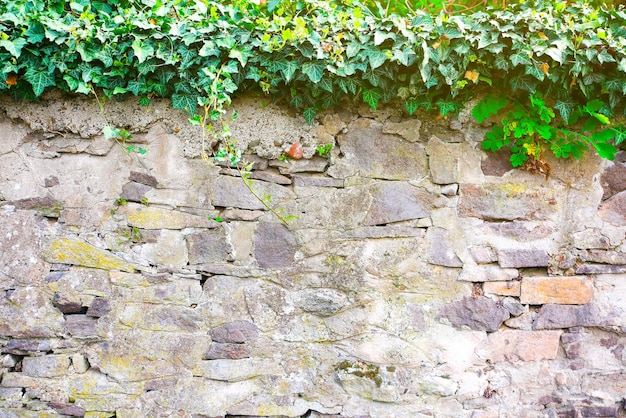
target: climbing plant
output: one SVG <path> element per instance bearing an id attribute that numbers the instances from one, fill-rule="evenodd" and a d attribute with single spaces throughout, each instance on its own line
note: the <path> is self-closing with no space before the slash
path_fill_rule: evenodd
<path id="1" fill-rule="evenodd" d="M 388 102 L 400 102 L 409 116 L 423 108 L 446 118 L 460 111 L 473 97 L 486 97 L 473 114 L 480 122 L 489 117 L 496 123 L 483 144 L 484 149 L 511 148 L 513 165 L 521 166 L 549 150 L 559 157 L 577 157 L 590 145 L 603 157 L 612 158 L 624 137 L 623 129 L 613 121 L 623 116 L 626 90 L 626 12 L 620 8 L 602 8 L 582 2 L 532 1 L 499 9 L 450 14 L 412 10 L 403 15 L 373 12 L 357 0 L 269 0 L 265 1 L 157 0 L 75 0 L 5 0 L 0 6 L 0 92 L 21 99 L 36 99 L 52 87 L 77 94 L 91 94 L 96 90 L 108 98 L 134 95 L 145 106 L 154 97 L 170 97 L 173 107 L 190 113 L 191 120 L 211 120 L 222 117 L 234 94 L 255 89 L 297 107 L 309 124 L 321 109 L 329 108 L 344 100 L 361 101 L 375 109 Z M 220 134 L 222 157 L 236 155 L 227 138 Z"/>

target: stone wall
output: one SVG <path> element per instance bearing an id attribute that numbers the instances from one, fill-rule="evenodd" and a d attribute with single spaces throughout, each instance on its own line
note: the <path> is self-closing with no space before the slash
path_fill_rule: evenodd
<path id="1" fill-rule="evenodd" d="M 285 227 L 252 196 L 234 170 L 199 159 L 201 136 L 184 115 L 155 100 L 148 109 L 129 103 L 108 103 L 101 115 L 94 100 L 51 95 L 38 103 L 0 101 L 0 417 L 82 416 L 89 417 L 216 417 L 251 416 L 360 417 L 623 417 L 626 385 L 626 157 L 610 163 L 588 154 L 582 161 L 553 161 L 549 177 L 509 168 L 506 155 L 483 153 L 479 143 L 486 128 L 472 122 L 466 111 L 453 120 L 403 118 L 399 112 L 347 108 L 321 115 L 311 128 L 290 110 L 253 97 L 233 103 L 239 115 L 231 130 L 254 164 L 254 188 L 297 219 Z M 142 156 L 98 135 L 107 124 L 132 130 L 136 146 L 149 150 Z M 304 159 L 279 159 L 297 140 L 303 147 Z M 335 143 L 329 159 L 314 155 L 317 144 Z"/>

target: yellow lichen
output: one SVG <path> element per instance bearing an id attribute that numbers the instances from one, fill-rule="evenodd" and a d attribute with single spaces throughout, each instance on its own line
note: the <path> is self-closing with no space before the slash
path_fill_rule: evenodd
<path id="1" fill-rule="evenodd" d="M 43 257 L 45 261 L 52 263 L 70 264 L 106 270 L 117 270 L 131 272 L 135 271 L 135 267 L 105 250 L 97 248 L 81 240 L 72 238 L 59 238 L 54 240 L 44 252 Z"/>

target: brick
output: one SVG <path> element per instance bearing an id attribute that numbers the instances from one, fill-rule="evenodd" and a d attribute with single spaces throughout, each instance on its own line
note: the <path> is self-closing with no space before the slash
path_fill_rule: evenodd
<path id="1" fill-rule="evenodd" d="M 580 305 L 591 302 L 592 292 L 591 281 L 585 278 L 571 276 L 573 277 L 528 277 L 523 279 L 521 285 L 521 303 L 526 304 L 536 305 L 552 303 L 555 304 Z"/>
<path id="2" fill-rule="evenodd" d="M 496 282 L 485 282 L 483 285 L 483 289 L 484 293 L 505 296 L 520 296 L 521 286 L 519 281 L 498 281 Z"/>
<path id="3" fill-rule="evenodd" d="M 514 330 L 508 330 L 500 332 L 491 333 L 478 352 L 480 356 L 492 362 L 506 362 L 548 360 L 556 358 L 559 346 L 561 331 L 536 331 Z"/>

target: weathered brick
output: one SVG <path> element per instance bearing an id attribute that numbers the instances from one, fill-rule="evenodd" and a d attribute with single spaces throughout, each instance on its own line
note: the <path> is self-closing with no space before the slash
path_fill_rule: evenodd
<path id="1" fill-rule="evenodd" d="M 526 304 L 537 305 L 551 303 L 559 304 L 578 305 L 589 303 L 592 297 L 592 285 L 590 280 L 582 277 L 526 277 L 522 280 L 521 287 L 521 303 Z"/>
<path id="2" fill-rule="evenodd" d="M 498 281 L 496 282 L 485 282 L 483 285 L 483 289 L 484 293 L 488 294 L 492 294 L 504 296 L 520 296 L 520 281 Z"/>
<path id="3" fill-rule="evenodd" d="M 535 331 L 513 330 L 491 333 L 478 352 L 480 356 L 492 362 L 519 361 L 531 361 L 555 359 L 558 351 L 561 331 Z"/>

